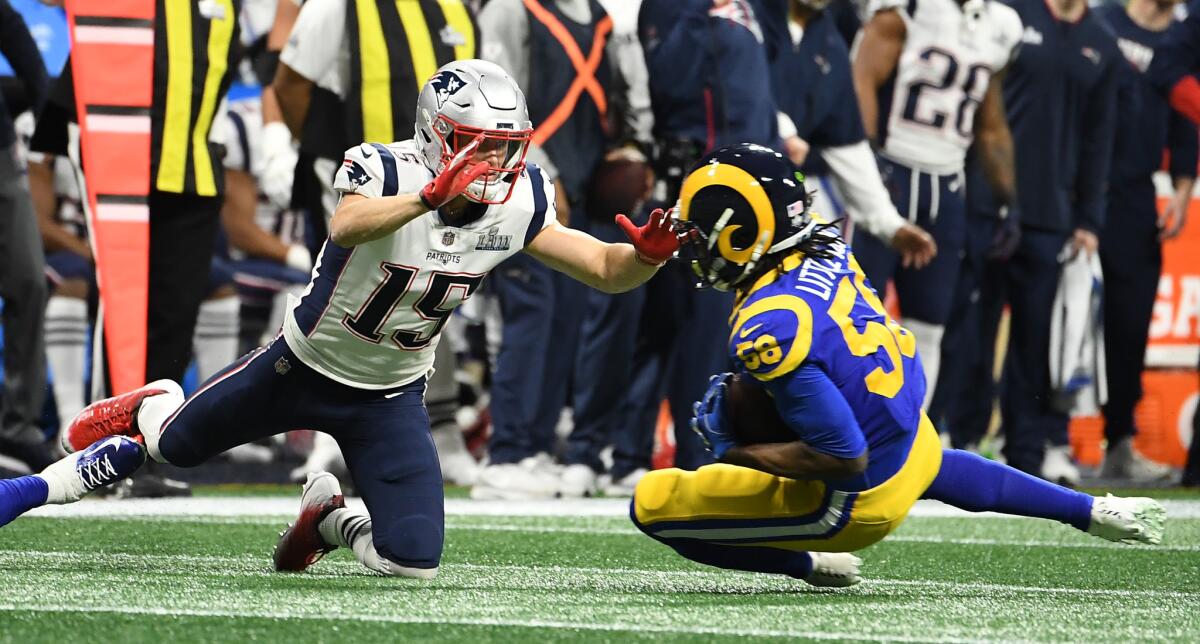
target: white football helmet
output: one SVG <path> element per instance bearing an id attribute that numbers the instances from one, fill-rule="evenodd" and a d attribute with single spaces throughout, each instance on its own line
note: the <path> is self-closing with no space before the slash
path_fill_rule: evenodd
<path id="1" fill-rule="evenodd" d="M 436 175 L 441 173 L 457 153 L 482 133 L 483 139 L 475 156 L 492 155 L 494 169 L 470 184 L 464 193 L 467 198 L 480 203 L 497 204 L 506 202 L 511 195 L 517 178 L 525 167 L 525 156 L 533 131 L 524 95 L 513 79 L 498 65 L 478 59 L 451 62 L 439 68 L 423 87 L 418 98 L 415 127 L 417 144 L 421 147 L 426 165 Z"/>

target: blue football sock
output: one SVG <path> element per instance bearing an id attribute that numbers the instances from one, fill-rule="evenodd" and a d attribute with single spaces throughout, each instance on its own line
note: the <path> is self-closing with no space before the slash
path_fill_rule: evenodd
<path id="1" fill-rule="evenodd" d="M 1089 528 L 1093 497 L 1043 480 L 1010 467 L 962 450 L 944 450 L 941 469 L 924 497 L 938 500 L 962 509 L 978 512 L 989 511 L 1021 516 L 1056 520 L 1085 531 Z"/>
<path id="2" fill-rule="evenodd" d="M 37 476 L 25 476 L 17 478 L 0 480 L 0 526 L 6 525 L 19 516 L 32 509 L 41 506 L 46 502 L 49 490 L 48 485 L 45 480 Z"/>

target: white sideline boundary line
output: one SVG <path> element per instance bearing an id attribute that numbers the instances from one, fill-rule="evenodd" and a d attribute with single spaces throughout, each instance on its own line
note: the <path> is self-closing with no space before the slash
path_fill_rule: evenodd
<path id="1" fill-rule="evenodd" d="M 110 564 L 152 563 L 156 565 L 189 564 L 205 568 L 210 574 L 222 576 L 274 576 L 266 557 L 246 556 L 165 555 L 116 553 L 84 553 L 60 551 L 0 550 L 0 564 L 11 558 L 66 562 L 102 562 Z M 605 577 L 615 575 L 643 577 L 651 579 L 676 578 L 719 581 L 739 580 L 782 584 L 778 590 L 786 590 L 782 585 L 792 582 L 779 576 L 723 570 L 662 570 L 618 567 L 610 568 L 563 566 L 524 566 L 459 562 L 442 565 L 442 572 L 452 574 L 459 570 L 525 574 L 540 572 L 553 575 L 572 573 Z M 858 588 L 924 588 L 954 591 L 971 590 L 994 592 L 1128 598 L 1180 599 L 1200 601 L 1200 592 L 1156 590 L 1102 589 L 1030 586 L 973 582 L 954 582 L 887 578 L 865 580 Z M 306 577 L 319 578 L 328 577 L 345 578 L 343 574 L 320 573 L 320 566 L 330 569 L 359 569 L 357 564 L 349 562 L 320 563 L 316 569 L 305 573 Z M 250 567 L 249 571 L 213 569 L 214 565 Z M 814 592 L 839 592 L 830 590 L 798 586 Z M 364 576 L 378 576 L 366 571 L 362 570 Z M 0 603 L 0 610 L 5 606 L 19 606 Z"/>
<path id="2" fill-rule="evenodd" d="M 246 611 L 211 609 L 175 609 L 114 606 L 80 606 L 48 605 L 26 606 L 0 602 L 0 612 L 26 611 L 150 615 L 169 617 L 185 616 L 229 618 L 259 618 L 277 620 L 297 620 L 350 621 L 421 625 L 449 625 L 517 627 L 608 632 L 648 632 L 673 634 L 792 638 L 845 641 L 946 642 L 965 642 L 984 641 L 939 637 L 924 637 L 867 635 L 862 633 L 803 632 L 754 629 L 733 629 L 618 623 L 605 624 L 532 619 L 528 620 L 513 619 L 398 616 L 355 613 L 339 613 L 335 615 L 303 614 L 271 611 Z"/>
<path id="3" fill-rule="evenodd" d="M 72 518 L 77 517 L 158 517 L 169 515 L 224 517 L 247 516 L 295 516 L 299 507 L 299 494 L 294 497 L 206 497 L 159 499 L 129 499 L 121 500 L 89 499 L 76 504 L 45 506 L 31 511 L 27 516 Z M 446 516 L 512 516 L 535 517 L 628 517 L 629 499 L 585 499 L 530 501 L 481 501 L 454 498 L 445 500 Z M 909 517 L 997 519 L 1013 519 L 1018 517 L 994 513 L 971 513 L 936 501 L 920 500 L 911 510 Z M 1162 501 L 1169 519 L 1200 519 L 1200 500 L 1167 499 Z M 362 499 L 347 498 L 347 507 L 363 509 Z"/>

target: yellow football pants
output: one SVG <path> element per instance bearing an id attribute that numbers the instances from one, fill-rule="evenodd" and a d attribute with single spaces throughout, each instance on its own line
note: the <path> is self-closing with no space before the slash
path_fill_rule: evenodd
<path id="1" fill-rule="evenodd" d="M 941 465 L 942 447 L 933 425 L 924 413 L 905 464 L 891 478 L 877 486 L 857 493 L 829 489 L 823 482 L 793 480 L 734 465 L 714 464 L 690 472 L 674 468 L 652 471 L 637 484 L 632 510 L 640 529 L 659 539 L 694 539 L 731 545 L 762 546 L 793 550 L 851 553 L 881 540 L 902 523 L 914 503 L 931 484 Z"/>

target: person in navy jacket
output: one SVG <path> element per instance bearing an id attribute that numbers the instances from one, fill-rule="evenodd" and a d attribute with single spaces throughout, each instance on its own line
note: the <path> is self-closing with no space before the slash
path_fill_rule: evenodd
<path id="1" fill-rule="evenodd" d="M 1159 91 L 1167 94 L 1172 107 L 1189 117 L 1192 121 L 1200 123 L 1200 79 L 1195 75 L 1200 69 L 1200 0 L 1192 0 L 1188 6 L 1188 18 L 1174 24 L 1165 38 L 1156 47 L 1156 54 L 1149 71 L 1151 80 Z"/>
<path id="2" fill-rule="evenodd" d="M 1059 257 L 1063 251 L 1097 253 L 1106 212 L 1106 198 L 1115 125 L 1115 101 L 1119 68 L 1125 64 L 1114 39 L 1096 15 L 1088 11 L 1085 0 L 1009 0 L 1024 25 L 1021 47 L 1004 80 L 1005 105 L 1015 143 L 1018 192 L 1022 216 L 1020 244 L 1006 267 L 1011 318 L 1006 391 L 1001 404 L 1008 462 L 1019 469 L 1072 485 L 1078 481 L 1078 470 L 1070 461 L 1067 441 L 1068 413 L 1054 406 L 1048 371 L 1050 317 L 1057 284 Z"/>
<path id="3" fill-rule="evenodd" d="M 1197 128 L 1169 106 L 1167 98 L 1156 91 L 1146 74 L 1172 23 L 1177 0 L 1130 0 L 1126 8 L 1111 3 L 1095 11 L 1116 35 L 1121 52 L 1129 64 L 1121 67 L 1117 110 L 1122 122 L 1131 126 L 1116 128 L 1106 221 L 1101 233 L 1101 255 L 1105 285 L 1104 323 L 1109 400 L 1104 408 L 1107 454 L 1101 473 L 1105 478 L 1161 478 L 1171 470 L 1140 458 L 1132 451 L 1131 440 L 1135 434 L 1134 409 L 1142 394 L 1141 382 L 1147 338 L 1162 265 L 1161 242 L 1177 235 L 1181 231 L 1197 171 Z M 1174 193 L 1160 217 L 1152 175 L 1160 168 L 1164 146 L 1168 148 Z"/>

